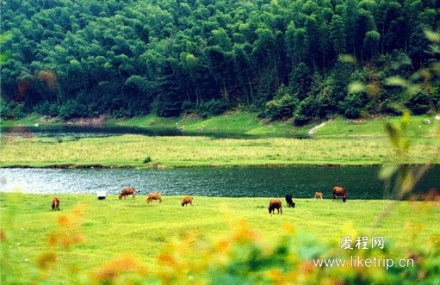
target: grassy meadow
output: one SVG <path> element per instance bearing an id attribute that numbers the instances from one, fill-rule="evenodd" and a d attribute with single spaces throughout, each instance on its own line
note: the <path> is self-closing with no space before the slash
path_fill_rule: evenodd
<path id="1" fill-rule="evenodd" d="M 430 221 L 440 220 L 439 202 L 398 202 L 374 200 L 349 200 L 345 203 L 328 200 L 296 199 L 297 208 L 284 208 L 283 215 L 269 215 L 267 210 L 268 198 L 242 198 L 194 197 L 194 207 L 181 207 L 179 196 L 165 197 L 163 203 L 145 204 L 145 196 L 134 199 L 118 200 L 117 196 L 111 194 L 106 200 L 98 201 L 94 195 L 61 194 L 61 212 L 50 210 L 51 195 L 0 193 L 1 241 L 2 267 L 9 273 L 2 275 L 6 284 L 46 283 L 51 284 L 89 284 L 88 276 L 115 258 L 122 257 L 123 264 L 132 262 L 132 257 L 141 262 L 142 266 L 159 273 L 167 256 L 161 254 L 173 243 L 193 234 L 205 241 L 214 241 L 229 236 L 245 222 L 258 233 L 257 237 L 269 245 L 277 242 L 280 235 L 286 234 L 285 228 L 293 229 L 299 239 L 295 246 L 300 252 L 303 247 L 302 240 L 308 240 L 332 249 L 339 249 L 341 236 L 383 236 L 387 246 L 407 253 L 426 244 L 438 241 L 439 224 Z M 427 125 L 421 122 L 429 116 L 412 117 L 407 134 L 411 144 L 408 155 L 398 159 L 384 131 L 384 122 L 399 118 L 379 118 L 367 120 L 350 120 L 338 118 L 328 121 L 308 139 L 298 139 L 297 135 L 304 135 L 319 123 L 296 128 L 289 122 L 270 123 L 258 120 L 255 114 L 229 112 L 221 116 L 203 120 L 189 116 L 181 118 L 168 119 L 149 116 L 123 120 L 109 119 L 102 124 L 109 126 L 125 126 L 149 129 L 180 129 L 186 136 L 156 136 L 126 135 L 106 137 L 77 137 L 71 136 L 49 137 L 30 136 L 22 137 L 0 136 L 0 167 L 22 166 L 43 167 L 61 165 L 68 167 L 96 166 L 115 167 L 164 168 L 202 166 L 214 167 L 312 165 L 370 165 L 390 162 L 409 163 L 440 162 L 440 156 L 434 156 L 440 143 L 439 122 Z M 0 126 L 5 127 L 40 125 L 38 115 L 34 115 L 18 121 L 1 121 Z M 389 216 L 376 223 L 384 210 L 393 203 L 394 207 Z M 59 120 L 41 123 L 41 125 L 63 125 Z M 53 271 L 50 264 L 57 264 Z M 129 284 L 123 281 L 115 284 Z"/>
<path id="2" fill-rule="evenodd" d="M 152 131 L 161 130 L 176 130 L 185 135 L 208 135 L 242 137 L 252 136 L 257 137 L 279 137 L 302 136 L 316 124 L 312 124 L 302 127 L 293 127 L 292 121 L 282 121 L 268 122 L 263 120 L 259 120 L 256 113 L 241 111 L 235 111 L 233 112 L 227 112 L 221 115 L 205 119 L 192 115 L 177 117 L 167 118 L 150 115 L 126 119 L 104 118 L 93 122 L 106 127 L 130 127 L 141 128 Z M 42 116 L 37 114 L 32 114 L 20 119 L 12 120 L 0 120 L 0 127 L 11 128 L 20 126 L 23 127 L 48 126 L 61 126 L 67 123 L 57 118 L 46 120 L 41 120 Z M 73 125 L 87 124 L 87 120 L 73 120 L 68 123 Z"/>
<path id="3" fill-rule="evenodd" d="M 117 126 L 142 128 L 149 130 L 180 130 L 182 134 L 206 136 L 207 135 L 217 134 L 218 136 L 227 135 L 238 137 L 282 137 L 303 136 L 314 127 L 322 122 L 313 122 L 307 125 L 299 127 L 293 125 L 292 120 L 282 121 L 276 121 L 272 122 L 258 119 L 256 113 L 241 111 L 230 111 L 221 115 L 204 119 L 192 115 L 170 118 L 159 117 L 155 115 L 150 115 L 125 119 L 106 118 L 102 120 L 102 125 L 110 127 Z M 320 137 L 345 138 L 348 137 L 385 137 L 384 123 L 388 121 L 396 122 L 401 118 L 397 116 L 395 117 L 376 117 L 365 119 L 351 120 L 340 117 L 327 121 L 325 126 L 316 131 L 315 136 Z M 440 124 L 427 114 L 422 116 L 413 116 L 411 122 L 408 127 L 408 134 L 412 137 L 430 137 L 438 135 L 438 128 Z M 36 114 L 32 114 L 21 119 L 13 120 L 0 120 L 0 127 L 4 127 L 11 128 L 19 126 L 23 127 L 46 126 L 61 126 L 66 123 L 57 118 L 49 120 L 40 120 L 43 116 Z M 422 123 L 424 119 L 429 119 L 434 123 L 430 125 L 426 125 Z M 72 124 L 76 124 L 73 120 Z"/>
<path id="4" fill-rule="evenodd" d="M 7 249 L 3 254 L 10 254 L 11 275 L 24 277 L 22 281 L 30 282 L 30 277 L 35 275 L 35 265 L 40 256 L 51 249 L 48 243 L 50 235 L 55 232 L 62 234 L 81 234 L 81 241 L 71 246 L 69 250 L 57 249 L 60 256 L 59 264 L 77 265 L 77 270 L 91 272 L 108 260 L 118 256 L 134 256 L 150 269 L 158 269 L 157 255 L 171 242 L 192 233 L 205 240 L 218 240 L 228 234 L 229 229 L 236 227 L 244 220 L 267 244 L 276 241 L 287 223 L 301 236 L 308 236 L 317 242 L 336 248 L 340 247 L 341 236 L 379 236 L 384 237 L 386 245 L 404 249 L 422 245 L 437 235 L 440 230 L 438 223 L 425 222 L 440 220 L 440 211 L 436 202 L 398 202 L 396 208 L 377 227 L 376 222 L 384 209 L 392 203 L 391 201 L 367 200 L 349 200 L 345 203 L 328 200 L 296 199 L 296 208 L 285 208 L 282 215 L 269 215 L 267 210 L 268 198 L 240 198 L 194 197 L 194 207 L 181 207 L 179 203 L 182 198 L 175 196 L 165 197 L 161 205 L 156 202 L 145 204 L 145 197 L 139 196 L 135 199 L 118 200 L 117 196 L 111 195 L 105 200 L 97 200 L 94 195 L 60 195 L 61 211 L 57 212 L 50 209 L 51 195 L 9 194 L 2 193 L 0 211 Z M 68 216 L 73 212 L 79 213 L 68 227 L 63 227 L 62 217 Z"/>
<path id="5" fill-rule="evenodd" d="M 43 117 L 44 116 L 37 114 L 31 114 L 19 119 L 10 120 L 0 119 L 0 127 L 6 127 L 8 128 L 20 126 L 26 127 L 35 126 L 35 124 L 44 125 L 49 125 L 53 126 L 58 125 L 62 125 L 63 123 L 61 120 L 57 119 L 50 121 L 43 121 L 39 119 Z"/>
<path id="6" fill-rule="evenodd" d="M 121 126 L 136 127 L 150 129 L 179 129 L 183 134 L 200 135 L 206 135 L 215 134 L 219 136 L 223 135 L 259 137 L 278 137 L 301 136 L 306 135 L 307 131 L 317 124 L 313 124 L 302 127 L 294 127 L 291 121 L 282 121 L 270 122 L 259 120 L 255 113 L 245 112 L 226 112 L 225 114 L 205 119 L 198 118 L 193 116 L 186 116 L 179 118 L 161 118 L 154 115 L 150 115 L 142 117 L 138 117 L 126 120 L 116 119 L 107 120 L 105 124 L 108 126 Z"/>
<path id="7" fill-rule="evenodd" d="M 337 118 L 328 122 L 316 131 L 312 139 L 298 139 L 293 136 L 307 133 L 315 124 L 295 129 L 289 122 L 269 124 L 258 121 L 253 113 L 229 113 L 205 120 L 188 117 L 177 119 L 168 119 L 151 116 L 126 120 L 110 120 L 104 124 L 131 126 L 147 128 L 177 128 L 196 135 L 171 137 L 130 135 L 94 138 L 58 137 L 54 138 L 42 137 L 18 138 L 5 136 L 1 137 L 1 147 L 0 167 L 25 166 L 40 167 L 67 164 L 73 167 L 99 164 L 106 167 L 137 167 L 142 168 L 208 166 L 251 166 L 319 165 L 369 165 L 386 163 L 395 160 L 395 154 L 384 132 L 384 124 L 389 118 L 380 118 L 363 121 L 355 121 Z M 432 120 L 434 124 L 428 125 L 421 123 L 427 116 L 413 117 L 408 129 L 408 134 L 411 144 L 409 155 L 401 163 L 422 163 L 433 158 L 436 148 L 440 145 L 439 122 Z M 236 138 L 209 137 L 208 133 L 225 134 L 236 134 Z M 436 157 L 434 163 L 440 163 L 440 158 Z M 28 119 L 24 121 L 31 125 L 32 120 Z M 399 118 L 391 118 L 395 122 Z"/>
<path id="8" fill-rule="evenodd" d="M 40 167 L 67 164 L 73 167 L 99 164 L 106 167 L 135 167 L 146 168 L 206 166 L 274 166 L 299 165 L 324 165 L 328 164 L 341 165 L 369 165 L 386 163 L 395 159 L 394 152 L 385 138 L 340 139 L 322 138 L 305 140 L 284 138 L 240 139 L 215 139 L 207 137 L 151 137 L 136 135 L 126 135 L 104 138 L 85 138 L 77 140 L 59 140 L 55 138 L 4 138 L 2 142 L 2 154 L 0 158 L 0 166 L 4 167 L 13 166 L 27 166 Z M 424 138 L 417 141 L 410 150 L 410 154 L 404 163 L 421 163 L 431 159 L 440 142 L 440 138 Z M 143 163 L 148 156 L 152 161 Z M 436 157 L 434 162 L 439 163 L 440 158 Z"/>
<path id="9" fill-rule="evenodd" d="M 380 117 L 367 119 L 349 120 L 340 117 L 335 118 L 335 119 L 328 121 L 324 127 L 316 131 L 315 136 L 320 137 L 332 138 L 355 137 L 361 138 L 368 137 L 385 137 L 386 135 L 384 126 L 386 122 L 396 123 L 402 118 L 398 117 Z M 439 136 L 440 124 L 438 121 L 433 120 L 432 116 L 424 115 L 426 116 L 413 116 L 407 128 L 407 135 L 412 138 L 423 138 Z M 428 119 L 433 123 L 429 125 L 423 123 L 424 119 Z"/>
<path id="10" fill-rule="evenodd" d="M 144 128 L 148 129 L 161 128 L 176 128 L 189 134 L 198 134 L 202 135 L 211 133 L 226 134 L 244 135 L 259 137 L 288 137 L 305 135 L 313 128 L 322 122 L 313 122 L 304 126 L 294 126 L 291 120 L 285 121 L 277 121 L 271 122 L 258 119 L 256 113 L 242 112 L 228 112 L 222 115 L 205 119 L 190 116 L 178 118 L 161 118 L 154 115 L 150 115 L 142 117 L 137 117 L 126 120 L 120 119 L 115 119 L 107 120 L 105 124 L 109 126 L 123 126 Z M 324 126 L 315 131 L 315 137 L 345 138 L 350 137 L 385 137 L 386 135 L 384 126 L 385 122 L 396 122 L 400 120 L 399 116 L 393 117 L 379 117 L 364 119 L 352 120 L 341 117 L 337 117 L 326 122 Z M 413 116 L 408 128 L 408 135 L 411 137 L 433 137 L 438 136 L 440 123 L 427 114 L 422 116 Z M 423 119 L 429 119 L 433 124 L 429 125 L 423 124 Z"/>

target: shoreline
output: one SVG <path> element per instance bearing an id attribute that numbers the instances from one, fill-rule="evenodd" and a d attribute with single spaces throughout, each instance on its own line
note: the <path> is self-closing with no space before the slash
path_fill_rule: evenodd
<path id="1" fill-rule="evenodd" d="M 311 163 L 294 163 L 290 164 L 280 163 L 278 164 L 248 164 L 250 165 L 242 164 L 220 165 L 176 165 L 172 166 L 158 165 L 147 166 L 143 167 L 131 165 L 124 165 L 120 166 L 116 165 L 88 164 L 83 165 L 69 164 L 51 164 L 42 166 L 28 165 L 0 165 L 0 169 L 68 169 L 72 170 L 81 169 L 132 169 L 155 170 L 180 169 L 201 168 L 286 168 L 309 167 L 311 168 L 316 167 L 326 167 L 330 168 L 335 167 L 382 167 L 391 163 L 373 163 L 369 164 L 367 163 L 363 164 L 353 163 L 325 163 L 321 164 Z M 425 165 L 424 163 L 401 163 L 397 165 L 408 167 L 415 167 Z M 435 162 L 430 165 L 434 167 L 440 166 L 440 163 Z"/>
<path id="2" fill-rule="evenodd" d="M 69 198 L 74 198 L 78 196 L 85 197 L 90 197 L 91 196 L 96 197 L 96 193 L 38 193 L 15 191 L 9 192 L 1 191 L 0 189 L 0 196 L 3 195 L 9 196 L 10 195 L 33 195 L 41 197 L 46 196 L 53 196 Z M 219 199 L 223 200 L 226 199 L 244 199 L 242 200 L 249 199 L 260 200 L 273 199 L 273 198 L 282 200 L 283 207 L 289 208 L 285 203 L 284 197 L 272 196 L 212 196 L 194 195 L 190 196 L 194 198 L 205 199 L 210 199 L 214 200 Z M 427 202 L 422 200 L 406 200 L 384 199 L 364 199 L 352 198 L 347 200 L 346 204 L 350 201 L 354 201 L 359 202 L 359 201 L 382 202 L 390 203 L 397 202 Z M 321 200 L 311 197 L 307 198 L 303 197 L 293 197 L 295 201 L 317 201 L 315 202 L 333 201 L 333 198 L 325 198 Z M 98 202 L 113 201 L 119 201 L 118 194 L 107 194 L 105 199 L 102 200 L 96 199 Z M 132 201 L 143 200 L 147 197 L 148 193 L 141 193 L 136 195 L 136 198 L 132 199 L 131 197 L 120 200 L 123 201 L 128 200 Z M 162 199 L 169 198 L 173 200 L 182 198 L 186 194 L 172 194 L 170 195 L 162 195 Z M 340 198 L 333 202 L 337 203 L 342 204 L 342 200 Z M 437 201 L 429 201 L 435 203 Z"/>

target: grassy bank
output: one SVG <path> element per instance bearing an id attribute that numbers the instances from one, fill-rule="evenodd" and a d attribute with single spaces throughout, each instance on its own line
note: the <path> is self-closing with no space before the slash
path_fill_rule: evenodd
<path id="1" fill-rule="evenodd" d="M 71 164 L 75 166 L 99 164 L 108 167 L 140 167 L 144 168 L 159 167 L 223 166 L 275 166 L 308 164 L 323 165 L 327 164 L 346 165 L 365 165 L 380 164 L 394 160 L 395 155 L 386 138 L 369 137 L 365 138 L 322 138 L 302 140 L 298 139 L 276 138 L 248 139 L 215 139 L 207 137 L 150 137 L 135 135 L 127 135 L 102 138 L 86 138 L 78 140 L 34 137 L 35 138 L 18 138 L 10 137 L 2 139 L 1 148 L 0 166 L 28 166 L 39 167 L 64 164 Z M 431 138 L 418 138 L 413 140 L 413 145 L 410 150 L 410 155 L 402 162 L 409 163 L 422 163 L 432 158 L 435 149 L 440 143 L 438 136 Z M 440 163 L 440 158 L 436 157 L 435 163 Z"/>
<path id="2" fill-rule="evenodd" d="M 336 138 L 351 137 L 355 138 L 357 137 L 361 138 L 368 137 L 382 137 L 386 136 L 385 130 L 384 126 L 386 122 L 397 122 L 402 118 L 398 117 L 381 117 L 366 119 L 352 120 L 348 120 L 341 117 L 338 117 L 327 122 L 325 126 L 316 131 L 315 136 L 323 138 Z M 426 116 L 413 116 L 407 128 L 407 135 L 410 137 L 417 138 L 432 137 L 439 136 L 440 128 L 440 122 L 435 120 L 430 116 L 424 115 Z M 425 120 L 430 120 L 431 124 L 426 124 L 422 122 Z"/>
<path id="3" fill-rule="evenodd" d="M 125 119 L 104 118 L 92 120 L 83 119 L 64 122 L 59 119 L 55 118 L 48 120 L 42 120 L 43 115 L 33 114 L 18 120 L 4 120 L 0 121 L 0 127 L 11 128 L 19 126 L 24 127 L 47 126 L 62 126 L 63 124 L 78 125 L 86 125 L 90 123 L 107 127 L 131 127 L 145 129 L 153 132 L 167 130 L 173 131 L 178 131 L 185 135 L 209 135 L 243 137 L 247 136 L 262 137 L 281 137 L 302 136 L 306 134 L 315 124 L 302 127 L 294 127 L 291 121 L 286 121 L 268 122 L 263 120 L 259 120 L 256 113 L 244 112 L 228 112 L 215 117 L 204 119 L 192 115 L 173 118 L 165 118 L 154 115 L 150 115 Z"/>
<path id="4" fill-rule="evenodd" d="M 244 220 L 267 240 L 274 240 L 279 234 L 284 224 L 290 224 L 302 235 L 309 236 L 318 242 L 339 247 L 341 236 L 384 236 L 386 246 L 392 245 L 401 248 L 420 246 L 439 233 L 440 225 L 426 222 L 440 220 L 440 212 L 438 206 L 433 203 L 413 202 L 399 202 L 392 214 L 383 220 L 379 226 L 375 226 L 377 218 L 390 201 L 368 200 L 350 200 L 346 203 L 334 202 L 327 200 L 296 199 L 297 208 L 285 208 L 283 215 L 270 216 L 267 211 L 268 198 L 230 198 L 194 197 L 194 207 L 181 207 L 179 203 L 181 198 L 175 196 L 165 197 L 162 204 L 145 204 L 145 197 L 138 196 L 136 199 L 118 200 L 116 196 L 109 196 L 106 200 L 98 201 L 94 195 L 60 195 L 61 203 L 61 212 L 53 212 L 50 208 L 51 195 L 7 194 L 0 194 L 2 225 L 8 239 L 13 241 L 8 249 L 12 256 L 15 273 L 19 272 L 24 277 L 36 274 L 29 271 L 30 264 L 34 264 L 39 256 L 49 249 L 47 243 L 50 234 L 57 231 L 63 231 L 80 233 L 84 240 L 67 251 L 61 251 L 61 262 L 77 265 L 79 270 L 92 271 L 107 260 L 120 255 L 129 255 L 137 257 L 149 268 L 157 267 L 156 256 L 168 242 L 181 238 L 189 233 L 195 233 L 205 239 L 217 239 L 228 233 L 229 227 L 235 225 Z M 81 204 L 84 212 L 77 219 L 77 228 L 63 228 L 58 218 L 62 215 L 70 212 Z M 417 227 L 418 234 L 414 236 L 407 234 L 411 227 Z"/>
<path id="5" fill-rule="evenodd" d="M 273 136 L 288 137 L 294 135 L 305 135 L 313 128 L 322 122 L 316 122 L 300 127 L 293 125 L 292 121 L 281 121 L 269 122 L 257 119 L 256 113 L 242 112 L 229 112 L 213 118 L 203 119 L 193 117 L 171 118 L 162 118 L 152 115 L 124 120 L 113 119 L 105 121 L 107 126 L 125 126 L 155 129 L 176 128 L 184 132 L 202 134 L 215 132 L 220 134 L 225 133 L 240 135 L 267 136 Z M 328 121 L 314 133 L 315 137 L 339 138 L 354 137 L 385 137 L 384 126 L 385 122 L 397 122 L 401 118 L 397 116 L 395 117 L 380 117 L 354 120 L 338 117 Z M 438 121 L 433 120 L 432 116 L 425 115 L 423 116 L 413 116 L 411 123 L 408 126 L 408 135 L 412 137 L 432 137 L 438 135 L 438 128 L 440 125 Z M 433 124 L 426 125 L 422 122 L 428 118 Z"/>
<path id="6" fill-rule="evenodd" d="M 294 127 L 291 121 L 275 122 L 260 121 L 255 113 L 243 112 L 227 112 L 225 114 L 211 118 L 203 119 L 192 116 L 188 116 L 180 118 L 162 118 L 152 115 L 134 118 L 127 120 L 120 120 L 114 119 L 105 121 L 107 126 L 123 126 L 144 128 L 153 130 L 158 129 L 178 129 L 184 134 L 191 134 L 208 135 L 210 134 L 244 136 L 272 136 L 283 137 L 295 135 L 301 136 L 306 134 L 309 129 L 313 127 L 313 125 L 302 127 Z"/>
<path id="7" fill-rule="evenodd" d="M 303 136 L 314 127 L 322 122 L 316 122 L 300 127 L 293 125 L 292 121 L 276 121 L 272 122 L 258 119 L 256 113 L 244 112 L 237 112 L 227 112 L 221 115 L 215 117 L 204 119 L 190 115 L 176 118 L 165 118 L 152 115 L 127 119 L 115 119 L 89 120 L 89 122 L 100 122 L 103 126 L 112 127 L 119 126 L 140 128 L 153 131 L 158 130 L 179 130 L 182 134 L 199 135 L 205 135 L 218 134 L 220 137 L 222 134 L 239 136 L 270 137 L 282 137 Z M 364 119 L 351 120 L 340 117 L 337 117 L 326 122 L 326 124 L 315 132 L 315 136 L 320 137 L 345 138 L 346 137 L 381 137 L 385 136 L 384 129 L 384 123 L 388 121 L 398 121 L 400 117 L 380 117 Z M 47 126 L 61 126 L 67 123 L 72 124 L 87 124 L 88 120 L 81 120 L 68 122 L 64 122 L 56 118 L 49 120 L 42 120 L 43 115 L 33 114 L 18 120 L 0 120 L 0 127 L 12 128 L 19 126 L 24 127 Z M 408 127 L 408 134 L 413 137 L 430 137 L 435 136 L 440 124 L 429 115 L 422 116 L 413 116 L 412 120 Z M 423 124 L 423 119 L 429 119 L 433 123 L 429 125 Z"/>
<path id="8" fill-rule="evenodd" d="M 367 165 L 380 164 L 393 161 L 395 155 L 385 134 L 383 124 L 388 120 L 398 120 L 398 118 L 381 118 L 354 121 L 339 118 L 329 121 L 315 132 L 313 139 L 295 139 L 290 136 L 307 133 L 314 125 L 294 129 L 289 122 L 265 124 L 256 119 L 255 114 L 249 113 L 227 113 L 221 116 L 205 120 L 188 117 L 179 119 L 168 119 L 151 116 L 126 120 L 110 120 L 105 123 L 111 126 L 120 125 L 147 128 L 177 128 L 198 135 L 171 137 L 152 137 L 137 135 L 129 135 L 100 138 L 89 138 L 61 137 L 56 138 L 34 137 L 28 138 L 2 137 L 0 146 L 2 153 L 0 160 L 0 167 L 15 166 L 25 166 L 40 167 L 58 165 L 84 166 L 91 165 L 101 165 L 105 167 L 140 167 L 144 168 L 163 167 L 216 166 L 274 166 L 312 164 L 323 165 L 327 164 L 342 165 Z M 411 141 L 410 154 L 401 162 L 408 163 L 422 163 L 432 158 L 440 142 L 439 129 L 439 122 L 431 119 L 433 123 L 428 125 L 421 123 L 427 116 L 413 117 L 407 131 Z M 229 139 L 204 136 L 208 133 L 225 134 L 235 134 L 239 138 Z M 27 117 L 26 122 L 31 124 L 32 120 Z M 438 156 L 434 162 L 440 163 Z M 257 135 L 250 138 L 245 135 Z"/>

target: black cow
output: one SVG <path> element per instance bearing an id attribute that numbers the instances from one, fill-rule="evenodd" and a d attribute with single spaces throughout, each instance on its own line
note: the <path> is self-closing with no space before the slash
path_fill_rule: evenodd
<path id="1" fill-rule="evenodd" d="M 285 197 L 286 202 L 288 206 L 289 207 L 293 207 L 293 208 L 295 207 L 295 203 L 292 199 L 292 194 L 286 194 Z"/>

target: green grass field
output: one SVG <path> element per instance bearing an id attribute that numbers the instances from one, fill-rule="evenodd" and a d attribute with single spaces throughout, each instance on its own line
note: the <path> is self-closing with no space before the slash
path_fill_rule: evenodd
<path id="1" fill-rule="evenodd" d="M 291 121 L 281 121 L 270 122 L 258 120 L 255 113 L 243 112 L 228 112 L 222 115 L 206 119 L 202 119 L 189 116 L 180 118 L 161 118 L 154 115 L 133 118 L 128 120 L 114 119 L 106 121 L 106 124 L 110 126 L 115 125 L 137 127 L 151 129 L 169 129 L 176 128 L 184 132 L 203 135 L 205 133 L 210 133 L 243 135 L 259 136 L 263 137 L 268 136 L 288 137 L 296 135 L 305 135 L 310 130 L 321 122 L 316 122 L 300 127 L 294 126 Z M 401 118 L 397 116 L 395 117 L 380 117 L 355 120 L 351 120 L 340 117 L 327 121 L 325 126 L 316 131 L 315 136 L 318 137 L 335 138 L 358 137 L 382 137 L 386 136 L 384 126 L 386 121 L 396 122 Z M 430 137 L 437 136 L 440 124 L 427 114 L 423 116 L 413 116 L 411 122 L 408 127 L 408 135 L 412 137 Z M 433 124 L 429 125 L 423 124 L 423 119 L 430 119 Z"/>
<path id="2" fill-rule="evenodd" d="M 118 200 L 117 196 L 111 195 L 105 200 L 98 201 L 94 195 L 60 195 L 61 203 L 61 212 L 50 210 L 51 195 L 15 194 L 2 193 L 0 213 L 2 218 L 2 228 L 9 243 L 8 252 L 16 275 L 23 276 L 24 280 L 35 273 L 30 270 L 40 255 L 49 250 L 48 241 L 50 234 L 60 230 L 57 225 L 60 215 L 68 214 L 80 204 L 83 208 L 83 212 L 77 220 L 78 228 L 61 228 L 61 231 L 79 233 L 83 234 L 83 241 L 68 250 L 60 250 L 61 258 L 60 263 L 75 264 L 80 271 L 91 272 L 108 260 L 121 255 L 129 255 L 140 259 L 147 268 L 157 268 L 156 256 L 169 242 L 183 237 L 189 233 L 194 233 L 206 240 L 215 240 L 227 235 L 231 226 L 237 225 L 241 221 L 245 221 L 267 241 L 274 241 L 285 224 L 290 224 L 302 235 L 311 237 L 318 242 L 339 248 L 341 236 L 377 236 L 384 237 L 386 245 L 404 249 L 421 246 L 440 232 L 440 225 L 432 221 L 440 221 L 440 211 L 436 202 L 399 202 L 391 214 L 377 226 L 376 222 L 384 208 L 390 205 L 391 201 L 368 200 L 349 200 L 345 203 L 328 200 L 296 199 L 296 208 L 285 208 L 282 215 L 269 215 L 267 209 L 269 198 L 230 198 L 194 197 L 194 207 L 181 207 L 179 203 L 181 198 L 176 196 L 164 197 L 163 203 L 145 204 L 145 197 L 139 196 L 135 199 Z M 417 228 L 417 235 L 409 234 L 410 228 Z"/>
<path id="3" fill-rule="evenodd" d="M 22 126 L 26 127 L 35 126 L 35 124 L 44 125 L 49 125 L 53 126 L 58 125 L 62 125 L 63 123 L 61 120 L 57 119 L 52 121 L 46 122 L 39 120 L 44 116 L 42 115 L 36 114 L 32 114 L 23 118 L 12 120 L 7 120 L 1 119 L 0 122 L 0 127 L 11 127 Z"/>
<path id="4" fill-rule="evenodd" d="M 256 113 L 241 111 L 230 111 L 218 116 L 205 119 L 199 118 L 192 115 L 175 118 L 165 118 L 152 115 L 127 119 L 107 119 L 102 122 L 106 126 L 119 126 L 143 128 L 151 130 L 170 129 L 180 130 L 181 132 L 193 135 L 204 135 L 216 133 L 219 135 L 226 134 L 238 136 L 273 137 L 289 137 L 297 135 L 305 135 L 311 129 L 321 123 L 316 122 L 300 127 L 294 126 L 291 120 L 270 122 L 266 120 L 259 120 Z M 399 121 L 399 116 L 394 117 L 380 117 L 355 120 L 351 120 L 340 117 L 327 121 L 326 125 L 314 134 L 318 137 L 337 137 L 341 138 L 348 137 L 368 136 L 381 137 L 385 135 L 384 130 L 384 123 L 387 121 Z M 421 116 L 413 116 L 410 124 L 408 135 L 416 137 L 426 137 L 435 136 L 438 132 L 439 122 L 433 120 L 432 116 L 426 115 Z M 40 121 L 41 115 L 33 114 L 21 119 L 15 120 L 0 120 L 0 127 L 12 127 L 16 126 L 31 127 L 37 124 L 41 126 L 59 126 L 63 124 L 62 120 L 56 119 L 48 121 Z M 423 119 L 430 119 L 434 124 L 428 125 L 423 124 Z"/>
<path id="5" fill-rule="evenodd" d="M 385 130 L 384 126 L 385 122 L 398 122 L 401 117 L 385 117 L 365 119 L 355 120 L 349 120 L 339 117 L 338 117 L 328 122 L 323 128 L 321 128 L 314 134 L 318 137 L 334 138 L 349 137 L 382 137 L 386 136 Z M 408 136 L 417 138 L 430 137 L 434 137 L 439 135 L 439 122 L 432 119 L 432 116 L 413 116 L 408 126 Z M 434 124 L 428 125 L 423 123 L 423 119 L 428 119 Z"/>
<path id="6" fill-rule="evenodd" d="M 75 166 L 100 164 L 109 167 L 138 167 L 143 168 L 166 167 L 217 166 L 274 166 L 297 165 L 324 165 L 328 164 L 343 165 L 366 165 L 381 164 L 395 160 L 395 154 L 386 138 L 367 137 L 363 138 L 331 138 L 299 139 L 277 138 L 243 139 L 217 139 L 199 136 L 195 137 L 152 137 L 136 135 L 126 135 L 103 138 L 84 138 L 78 140 L 36 137 L 32 138 L 2 138 L 1 148 L 0 166 L 27 166 L 40 167 L 61 164 L 71 164 Z M 413 138 L 409 156 L 402 163 L 421 163 L 432 159 L 437 147 L 440 143 L 440 137 L 431 138 Z M 151 157 L 152 162 L 144 163 L 146 157 Z M 435 162 L 440 164 L 440 157 L 436 156 Z"/>
<path id="7" fill-rule="evenodd" d="M 281 137 L 302 136 L 317 123 L 301 127 L 294 127 L 291 121 L 285 121 L 269 122 L 257 119 L 257 114 L 243 111 L 235 111 L 233 112 L 227 112 L 218 116 L 205 119 L 199 118 L 193 115 L 184 116 L 176 118 L 165 118 L 154 115 L 150 115 L 125 119 L 107 119 L 102 122 L 104 126 L 112 127 L 117 126 L 142 128 L 153 131 L 160 130 L 178 130 L 184 134 L 193 135 L 210 135 L 242 137 L 248 136 L 261 137 Z M 64 123 L 59 119 L 55 119 L 48 121 L 41 121 L 42 116 L 37 114 L 33 114 L 24 118 L 16 120 L 0 120 L 0 127 L 4 127 L 11 128 L 17 126 L 29 127 L 42 126 L 60 126 Z"/>
<path id="8" fill-rule="evenodd" d="M 325 126 L 317 130 L 313 139 L 299 139 L 288 136 L 306 133 L 313 125 L 295 129 L 288 122 L 267 124 L 258 121 L 253 113 L 227 113 L 221 116 L 203 120 L 187 117 L 179 120 L 161 118 L 150 116 L 122 121 L 113 120 L 106 122 L 110 125 L 120 125 L 150 128 L 180 128 L 193 134 L 199 132 L 196 136 L 161 137 L 134 135 L 129 135 L 100 138 L 82 138 L 66 137 L 52 138 L 38 137 L 26 138 L 2 137 L 0 145 L 1 151 L 0 166 L 28 166 L 39 167 L 70 163 L 71 167 L 98 164 L 108 167 L 137 167 L 144 168 L 167 167 L 216 166 L 278 166 L 308 164 L 324 165 L 328 164 L 343 165 L 370 165 L 391 162 L 395 159 L 394 152 L 384 132 L 384 124 L 389 118 L 381 118 L 364 121 L 354 121 L 338 118 L 328 122 Z M 440 144 L 439 127 L 440 123 L 434 120 L 432 125 L 426 125 L 421 122 L 427 116 L 413 117 L 408 129 L 408 135 L 411 142 L 410 153 L 403 163 L 422 163 L 435 157 L 434 163 L 440 163 L 440 158 L 433 156 Z M 235 134 L 238 138 L 219 138 L 202 135 L 206 133 Z M 146 157 L 151 157 L 152 162 L 144 163 Z M 244 137 L 251 134 L 257 137 Z M 26 118 L 28 123 L 33 120 Z M 398 117 L 390 119 L 396 121 Z"/>

